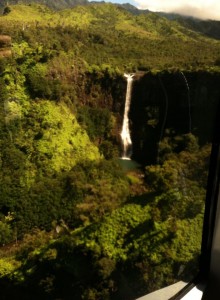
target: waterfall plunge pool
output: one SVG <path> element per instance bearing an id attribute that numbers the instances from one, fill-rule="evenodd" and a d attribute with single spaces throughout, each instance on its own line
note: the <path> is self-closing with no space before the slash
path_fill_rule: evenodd
<path id="1" fill-rule="evenodd" d="M 119 164 L 122 168 L 123 170 L 127 172 L 128 171 L 136 170 L 141 168 L 141 165 L 135 161 L 126 157 L 127 158 L 118 158 L 118 160 L 117 160 Z"/>

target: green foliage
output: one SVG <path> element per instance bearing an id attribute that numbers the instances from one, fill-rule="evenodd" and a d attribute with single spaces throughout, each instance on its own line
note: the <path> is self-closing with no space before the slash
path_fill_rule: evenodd
<path id="1" fill-rule="evenodd" d="M 87 132 L 90 138 L 93 140 L 99 139 L 100 144 L 102 140 L 107 139 L 110 135 L 113 127 L 111 115 L 109 110 L 105 109 L 97 108 L 93 108 L 85 107 L 85 106 L 81 108 L 81 111 L 79 111 L 78 121 L 83 123 L 86 127 Z"/>
<path id="2" fill-rule="evenodd" d="M 0 222 L 0 245 L 3 245 L 8 243 L 12 241 L 13 241 L 14 237 L 14 235 L 10 225 L 8 223 L 1 221 Z"/>
<path id="3" fill-rule="evenodd" d="M 112 161 L 105 161 L 103 160 L 98 163 L 88 162 L 84 162 L 79 164 L 70 171 L 68 180 L 71 188 L 71 192 L 74 195 L 78 202 L 75 209 L 75 215 L 85 223 L 98 220 L 122 204 L 126 199 L 128 195 L 128 183 L 118 165 Z"/>
<path id="4" fill-rule="evenodd" d="M 35 255 L 37 255 L 44 249 L 46 244 L 51 240 L 52 236 L 52 235 L 47 233 L 44 231 L 38 229 L 34 229 L 29 233 L 24 235 L 23 239 L 22 240 L 22 244 L 17 255 L 17 256 L 21 261 L 24 257 L 26 259 L 30 257 L 31 258 Z"/>
<path id="5" fill-rule="evenodd" d="M 208 68 L 219 69 L 215 63 L 219 55 L 219 42 L 207 38 L 203 35 L 193 31 L 175 21 L 171 21 L 154 14 L 141 14 L 136 17 L 120 7 L 110 4 L 94 4 L 86 6 L 78 6 L 71 10 L 66 10 L 59 12 L 50 11 L 48 8 L 38 5 L 20 5 L 10 6 L 11 12 L 0 18 L 0 29 L 5 32 L 13 36 L 14 42 L 26 40 L 35 48 L 36 42 L 41 45 L 44 40 L 44 48 L 54 51 L 61 50 L 70 51 L 78 55 L 91 65 L 107 65 L 129 71 L 141 68 L 156 70 L 171 69 L 204 69 Z"/>
<path id="6" fill-rule="evenodd" d="M 201 235 L 202 219 L 210 146 L 199 146 L 196 138 L 193 134 L 167 136 L 160 142 L 158 165 L 147 165 L 144 178 L 141 170 L 124 173 L 114 159 L 118 156 L 119 134 L 122 106 L 127 83 L 123 80 L 123 72 L 131 72 L 141 69 L 156 73 L 162 70 L 190 70 L 218 68 L 216 61 L 219 57 L 219 43 L 154 14 L 134 16 L 123 9 L 111 4 L 92 4 L 86 7 L 79 6 L 71 10 L 53 12 L 42 5 L 20 5 L 10 6 L 10 13 L 0 17 L 0 33 L 11 35 L 13 56 L 6 61 L 0 61 L 0 214 L 0 243 L 5 244 L 19 238 L 16 259 L 7 252 L 7 245 L 1 252 L 0 288 L 4 283 L 10 299 L 31 295 L 35 299 L 133 299 L 153 290 L 181 279 L 189 278 L 197 266 Z M 155 108 L 147 125 L 157 126 L 159 110 Z M 6 220 L 12 211 L 14 220 Z"/>
<path id="7" fill-rule="evenodd" d="M 152 221 L 152 205 L 127 204 L 104 217 L 101 222 L 94 223 L 89 226 L 79 228 L 66 234 L 49 234 L 39 231 L 26 237 L 16 257 L 22 262 L 22 266 L 14 274 L 14 282 L 19 282 L 19 278 L 23 277 L 22 286 L 26 281 L 25 291 L 36 291 L 38 297 L 53 297 L 53 295 L 59 295 L 63 297 L 95 297 L 99 299 L 117 298 L 119 294 L 124 298 L 126 296 L 127 286 L 131 286 L 132 297 L 148 292 L 158 287 L 173 283 L 175 278 L 182 279 L 189 278 L 193 268 L 197 265 L 197 260 L 200 249 L 202 220 L 202 214 L 193 219 L 176 220 L 171 219 L 164 221 Z M 138 284 L 135 283 L 134 278 L 138 278 Z M 63 291 L 64 281 L 67 288 Z"/>
<path id="8" fill-rule="evenodd" d="M 205 146 L 200 150 L 196 139 L 192 134 L 188 134 L 181 137 L 176 136 L 174 139 L 165 138 L 161 143 L 161 154 L 163 154 L 160 165 L 154 165 L 146 167 L 146 179 L 150 187 L 155 191 L 161 194 L 156 199 L 156 204 L 160 210 L 161 217 L 166 219 L 171 216 L 178 218 L 193 218 L 203 210 L 207 177 L 208 164 L 208 160 L 210 153 L 210 147 Z"/>
<path id="9" fill-rule="evenodd" d="M 0 279 L 6 277 L 8 275 L 9 275 L 15 271 L 16 271 L 16 270 L 20 265 L 19 263 L 14 260 L 10 258 L 8 259 L 4 258 L 0 258 Z"/>
<path id="10" fill-rule="evenodd" d="M 74 166 L 85 157 L 89 160 L 100 160 L 99 150 L 91 143 L 85 130 L 81 128 L 71 110 L 63 103 L 57 103 L 46 100 L 31 100 L 25 85 L 31 86 L 25 79 L 30 65 L 34 60 L 31 51 L 25 43 L 21 49 L 26 58 L 17 65 L 14 61 L 5 66 L 1 75 L 1 82 L 3 87 L 1 91 L 0 124 L 1 167 L 0 176 L 0 189 L 1 193 L 0 206 L 1 213 L 6 216 L 9 211 L 15 211 L 14 220 L 10 227 L 6 223 L 1 223 L 2 231 L 1 243 L 13 241 L 13 233 L 15 229 L 19 238 L 32 227 L 39 227 L 50 229 L 54 220 L 58 221 L 62 218 L 70 224 L 75 222 L 73 210 L 75 198 L 69 199 L 65 194 L 68 189 L 66 185 L 66 173 Z M 46 64 L 35 63 L 35 69 L 43 73 L 46 69 Z M 21 58 L 23 54 L 17 54 L 15 59 Z"/>
<path id="11" fill-rule="evenodd" d="M 4 8 L 3 15 L 6 15 L 10 13 L 11 12 L 11 8 L 8 6 L 7 6 Z"/>
<path id="12" fill-rule="evenodd" d="M 50 80 L 47 75 L 47 69 L 45 65 L 41 64 L 38 64 L 31 68 L 29 72 L 27 72 L 27 82 L 30 92 L 30 93 L 33 98 L 36 97 L 49 99 L 58 100 L 60 97 L 60 90 L 61 92 L 60 84 L 59 80 Z"/>

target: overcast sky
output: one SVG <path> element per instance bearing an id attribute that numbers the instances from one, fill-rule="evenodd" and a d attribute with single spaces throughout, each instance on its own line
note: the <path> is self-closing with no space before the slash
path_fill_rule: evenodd
<path id="1" fill-rule="evenodd" d="M 211 19 L 220 20 L 220 0 L 104 0 L 107 2 L 130 3 L 141 9 L 148 9 L 153 11 L 175 12 L 206 19 Z"/>

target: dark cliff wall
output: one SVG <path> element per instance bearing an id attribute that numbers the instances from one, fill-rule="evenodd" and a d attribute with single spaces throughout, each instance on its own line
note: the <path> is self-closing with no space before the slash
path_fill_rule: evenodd
<path id="1" fill-rule="evenodd" d="M 150 164 L 155 163 L 158 149 L 158 143 L 165 135 L 170 134 L 177 135 L 191 132 L 198 137 L 200 145 L 212 141 L 212 127 L 217 105 L 220 99 L 220 90 L 219 86 L 220 80 L 220 73 L 214 73 L 203 72 L 191 73 L 182 72 L 172 73 L 168 73 L 164 72 L 156 75 L 150 74 L 146 74 L 136 79 L 133 84 L 131 108 L 130 109 L 130 122 L 133 144 L 133 158 L 138 161 L 144 164 Z"/>

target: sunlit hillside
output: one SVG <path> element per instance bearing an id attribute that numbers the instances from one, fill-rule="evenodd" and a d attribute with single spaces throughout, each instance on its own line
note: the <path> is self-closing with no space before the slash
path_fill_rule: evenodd
<path id="1" fill-rule="evenodd" d="M 97 4 L 86 6 L 78 6 L 72 9 L 55 12 L 43 6 L 32 4 L 27 6 L 25 5 L 9 6 L 8 13 L 0 17 L 0 32 L 3 34 L 8 34 L 12 36 L 13 42 L 17 42 L 26 40 L 31 47 L 36 47 L 36 42 L 53 51 L 60 48 L 65 47 L 65 51 L 72 51 L 90 64 L 109 64 L 113 66 L 121 68 L 125 67 L 132 69 L 168 69 L 172 68 L 183 69 L 217 69 L 216 62 L 219 58 L 220 42 L 209 38 L 199 33 L 182 26 L 178 22 L 169 20 L 161 17 L 153 13 L 143 14 L 136 16 L 131 14 L 121 7 L 110 4 Z"/>

